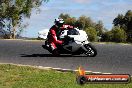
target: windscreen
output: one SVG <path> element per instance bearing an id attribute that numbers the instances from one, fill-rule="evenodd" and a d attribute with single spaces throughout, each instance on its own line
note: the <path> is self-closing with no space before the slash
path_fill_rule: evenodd
<path id="1" fill-rule="evenodd" d="M 78 31 L 75 29 L 71 29 L 67 31 L 67 35 L 79 35 L 79 31 Z"/>

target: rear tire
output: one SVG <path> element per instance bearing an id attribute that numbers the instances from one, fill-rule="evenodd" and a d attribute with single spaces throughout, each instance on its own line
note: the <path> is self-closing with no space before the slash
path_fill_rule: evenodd
<path id="1" fill-rule="evenodd" d="M 85 56 L 86 55 L 90 57 L 95 57 L 97 55 L 97 51 L 95 47 L 90 43 L 83 46 L 85 46 L 85 47 L 88 51 L 85 52 Z"/>

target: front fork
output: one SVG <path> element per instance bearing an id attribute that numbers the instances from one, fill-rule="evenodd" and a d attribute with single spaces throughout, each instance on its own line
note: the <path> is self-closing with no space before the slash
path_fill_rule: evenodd
<path id="1" fill-rule="evenodd" d="M 82 48 L 86 53 L 88 51 L 83 44 Z"/>
<path id="2" fill-rule="evenodd" d="M 88 41 L 83 41 L 82 44 L 82 48 L 86 53 L 88 50 L 85 46 L 85 45 L 91 43 Z"/>

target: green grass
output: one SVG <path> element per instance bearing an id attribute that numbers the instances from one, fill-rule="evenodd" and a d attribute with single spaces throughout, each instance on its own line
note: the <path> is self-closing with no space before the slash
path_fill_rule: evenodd
<path id="1" fill-rule="evenodd" d="M 82 86 L 77 84 L 76 81 L 76 74 L 69 72 L 60 72 L 52 70 L 45 70 L 34 68 L 23 66 L 19 66 L 11 65 L 7 64 L 7 65 L 2 64 L 1 66 L 0 64 L 0 88 L 132 88 L 132 83 L 128 84 L 87 84 Z"/>
<path id="2" fill-rule="evenodd" d="M 92 43 L 98 44 L 98 43 L 111 44 L 127 44 L 132 45 L 132 43 L 123 43 L 111 42 L 94 42 Z"/>

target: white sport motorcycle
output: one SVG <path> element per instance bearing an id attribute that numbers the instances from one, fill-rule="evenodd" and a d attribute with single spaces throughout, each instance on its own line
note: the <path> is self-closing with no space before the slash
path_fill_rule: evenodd
<path id="1" fill-rule="evenodd" d="M 85 31 L 81 30 L 77 29 L 79 28 L 73 28 L 75 29 L 63 30 L 61 33 L 59 39 L 64 41 L 64 45 L 60 46 L 59 44 L 57 47 L 57 52 L 60 54 L 65 54 L 78 55 L 85 54 L 87 56 L 91 57 L 95 57 L 97 55 L 97 51 L 93 45 L 88 41 L 88 37 Z M 53 54 L 53 52 L 52 52 L 50 47 L 46 39 L 45 44 L 46 45 L 42 45 L 43 48 L 48 50 L 49 52 Z"/>

